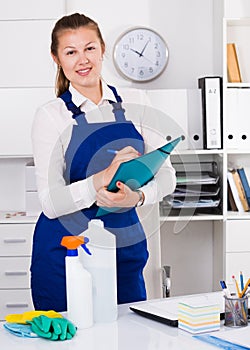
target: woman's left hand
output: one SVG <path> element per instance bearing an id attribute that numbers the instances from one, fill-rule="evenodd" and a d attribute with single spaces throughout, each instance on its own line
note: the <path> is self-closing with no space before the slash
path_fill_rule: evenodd
<path id="1" fill-rule="evenodd" d="M 118 192 L 112 192 L 108 191 L 106 187 L 101 188 L 97 193 L 96 198 L 96 202 L 98 206 L 111 208 L 112 207 L 121 207 L 119 208 L 128 207 L 135 207 L 139 200 L 139 196 L 137 192 L 133 191 L 127 186 L 121 182 L 117 182 L 116 186 L 120 189 L 119 190 Z"/>

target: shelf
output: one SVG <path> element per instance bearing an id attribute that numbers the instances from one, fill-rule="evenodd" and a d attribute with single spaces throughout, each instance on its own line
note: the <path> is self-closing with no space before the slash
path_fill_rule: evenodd
<path id="1" fill-rule="evenodd" d="M 3 159 L 29 159 L 33 158 L 33 155 L 1 155 L 0 153 L 0 160 Z"/>
<path id="2" fill-rule="evenodd" d="M 226 216 L 227 220 L 250 220 L 250 212 L 245 212 L 243 213 L 230 211 L 228 212 L 227 212 Z"/>
<path id="3" fill-rule="evenodd" d="M 227 24 L 227 26 L 250 26 L 250 18 L 246 17 L 244 18 L 225 18 L 224 20 Z"/>
<path id="4" fill-rule="evenodd" d="M 248 83 L 243 82 L 239 83 L 235 83 L 231 82 L 233 83 L 228 82 L 227 84 L 226 82 L 226 87 L 229 88 L 250 88 L 250 82 Z"/>
<path id="5" fill-rule="evenodd" d="M 0 214 L 0 224 L 4 224 L 6 223 L 10 224 L 17 223 L 36 223 L 36 222 L 38 218 L 37 217 L 31 216 L 22 215 L 20 211 L 20 213 L 16 212 L 8 211 L 5 212 L 1 211 Z"/>
<path id="6" fill-rule="evenodd" d="M 248 148 L 246 149 L 229 149 L 226 151 L 228 155 L 240 154 L 249 155 L 250 155 L 250 149 Z"/>
<path id="7" fill-rule="evenodd" d="M 194 214 L 196 215 L 176 216 L 160 216 L 160 221 L 163 222 L 170 222 L 181 221 L 222 221 L 223 219 L 223 215 L 203 214 Z"/>
<path id="8" fill-rule="evenodd" d="M 191 149 L 193 150 L 187 149 L 189 150 L 181 150 L 172 152 L 171 156 L 186 155 L 212 155 L 223 155 L 224 151 L 223 149 L 215 149 L 211 150 L 207 149 L 199 149 L 201 150 L 195 149 Z"/>

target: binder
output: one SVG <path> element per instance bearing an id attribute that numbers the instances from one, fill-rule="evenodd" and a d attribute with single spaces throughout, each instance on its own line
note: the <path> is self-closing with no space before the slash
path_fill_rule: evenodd
<path id="1" fill-rule="evenodd" d="M 229 88 L 226 93 L 227 94 L 226 103 L 227 101 L 226 110 L 225 126 L 226 138 L 226 144 L 227 148 L 232 149 L 248 149 L 250 146 L 250 124 L 246 122 L 250 113 L 250 93 L 249 89 Z"/>
<path id="2" fill-rule="evenodd" d="M 237 169 L 237 171 L 240 177 L 245 194 L 249 207 L 250 205 L 250 189 L 248 181 L 244 168 L 239 168 L 241 169 Z"/>
<path id="3" fill-rule="evenodd" d="M 234 169 L 232 171 L 233 178 L 235 182 L 236 186 L 239 196 L 241 202 L 243 207 L 244 211 L 249 211 L 248 201 L 247 200 L 243 186 L 238 172 Z"/>
<path id="4" fill-rule="evenodd" d="M 201 89 L 187 89 L 187 102 L 188 114 L 187 112 L 188 118 L 188 135 L 189 149 L 203 149 L 203 131 L 202 114 L 201 91 Z"/>
<path id="5" fill-rule="evenodd" d="M 239 195 L 235 182 L 233 176 L 232 172 L 229 170 L 228 169 L 227 176 L 228 182 L 232 192 L 236 206 L 239 212 L 244 212 L 244 209 L 241 201 Z"/>
<path id="6" fill-rule="evenodd" d="M 188 122 L 187 99 L 187 89 L 155 89 L 153 90 L 146 90 L 152 108 L 155 109 L 158 120 L 160 128 L 160 132 L 165 136 L 168 141 L 176 138 L 180 135 L 184 135 L 185 139 L 179 144 L 178 149 L 180 150 L 184 150 L 188 149 Z"/>
<path id="7" fill-rule="evenodd" d="M 238 91 L 240 89 L 231 88 L 226 90 L 226 118 L 224 119 L 225 123 L 225 145 L 227 149 L 238 149 L 239 147 L 239 139 L 238 135 L 240 134 L 240 130 L 239 129 L 241 121 L 240 120 L 241 118 L 239 114 L 239 110 Z M 235 121 L 237 117 L 237 124 Z"/>
<path id="8" fill-rule="evenodd" d="M 228 78 L 228 82 L 235 82 L 239 83 L 242 82 L 239 64 L 237 55 L 235 43 L 228 43 L 227 46 L 227 66 Z"/>
<path id="9" fill-rule="evenodd" d="M 202 106 L 203 128 L 203 139 L 204 149 L 218 149 L 222 148 L 222 77 L 203 77 L 198 79 L 198 85 L 202 92 Z"/>
<path id="10" fill-rule="evenodd" d="M 229 183 L 229 181 L 227 181 L 228 187 L 228 210 L 234 211 L 238 211 L 238 209 L 235 202 L 234 197 L 232 192 L 231 187 Z"/>

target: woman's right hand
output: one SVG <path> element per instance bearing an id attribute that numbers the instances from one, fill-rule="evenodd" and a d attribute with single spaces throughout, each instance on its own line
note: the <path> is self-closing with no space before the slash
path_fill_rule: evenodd
<path id="1" fill-rule="evenodd" d="M 107 187 L 112 179 L 118 168 L 121 163 L 134 159 L 140 156 L 141 154 L 135 149 L 131 146 L 127 146 L 117 152 L 114 158 L 111 163 L 107 168 L 100 172 L 95 174 L 93 177 L 94 185 L 96 191 L 98 191 L 103 187 Z"/>

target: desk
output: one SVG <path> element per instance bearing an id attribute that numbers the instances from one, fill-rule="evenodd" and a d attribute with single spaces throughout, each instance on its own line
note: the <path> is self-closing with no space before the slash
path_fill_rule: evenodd
<path id="1" fill-rule="evenodd" d="M 91 328 L 83 330 L 79 330 L 73 339 L 69 341 L 50 341 L 40 338 L 22 338 L 9 334 L 3 327 L 3 321 L 0 325 L 0 339 L 1 349 L 22 350 L 114 350 L 204 350 L 208 350 L 217 349 L 212 346 L 192 338 L 190 334 L 180 330 L 140 316 L 129 310 L 129 304 L 119 305 L 119 316 L 117 321 L 109 324 L 96 324 Z"/>

